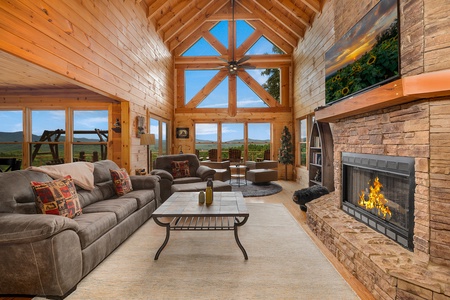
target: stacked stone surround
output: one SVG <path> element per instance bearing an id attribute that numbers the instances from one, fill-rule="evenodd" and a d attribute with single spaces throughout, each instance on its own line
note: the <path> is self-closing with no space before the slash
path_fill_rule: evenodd
<path id="1" fill-rule="evenodd" d="M 450 99 L 428 99 L 413 102 L 343 119 L 331 124 L 334 141 L 335 192 L 311 203 L 308 207 L 308 224 L 311 228 L 333 254 L 370 290 L 377 299 L 450 299 L 450 120 Z M 411 157 L 415 158 L 415 178 L 416 182 L 414 210 L 415 221 L 414 230 L 414 251 L 410 252 L 386 237 L 349 216 L 341 210 L 342 179 L 341 152 L 347 152 Z"/>

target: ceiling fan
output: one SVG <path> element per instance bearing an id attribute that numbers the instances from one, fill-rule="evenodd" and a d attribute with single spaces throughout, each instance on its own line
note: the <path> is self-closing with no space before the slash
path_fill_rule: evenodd
<path id="1" fill-rule="evenodd" d="M 237 74 L 238 69 L 252 69 L 256 68 L 253 66 L 241 64 L 250 59 L 250 56 L 244 56 L 238 60 L 236 60 L 235 53 L 236 44 L 235 33 L 236 32 L 235 27 L 236 22 L 235 21 L 235 0 L 231 0 L 232 18 L 232 30 L 231 34 L 232 36 L 232 42 L 231 46 L 232 52 L 232 57 L 229 61 L 221 57 L 217 57 L 221 60 L 227 63 L 229 65 L 225 66 L 228 70 L 230 75 L 234 75 Z"/>

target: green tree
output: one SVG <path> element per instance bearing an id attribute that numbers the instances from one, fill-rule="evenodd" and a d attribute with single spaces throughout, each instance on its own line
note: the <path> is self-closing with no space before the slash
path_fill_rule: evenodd
<path id="1" fill-rule="evenodd" d="M 262 86 L 273 98 L 279 102 L 280 102 L 280 70 L 278 69 L 266 69 L 260 73 L 262 74 L 260 75 L 268 75 L 269 77 L 268 79 Z M 277 47 L 273 45 L 272 51 L 275 53 L 279 54 L 283 54 L 283 51 Z"/>
<path id="2" fill-rule="evenodd" d="M 278 162 L 285 165 L 285 180 L 287 180 L 287 165 L 295 163 L 294 162 L 292 138 L 292 137 L 287 126 L 286 125 L 283 129 L 281 136 L 281 146 L 279 150 L 279 155 Z"/>

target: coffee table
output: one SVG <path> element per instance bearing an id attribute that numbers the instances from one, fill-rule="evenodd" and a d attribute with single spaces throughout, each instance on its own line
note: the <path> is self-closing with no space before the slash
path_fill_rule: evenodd
<path id="1" fill-rule="evenodd" d="M 208 206 L 205 204 L 199 206 L 198 199 L 199 192 L 175 192 L 151 215 L 156 224 L 166 228 L 166 236 L 163 243 L 155 255 L 154 260 L 158 260 L 160 254 L 169 241 L 170 231 L 179 230 L 203 231 L 210 230 L 233 230 L 236 242 L 243 254 L 245 259 L 248 260 L 248 256 L 238 237 L 238 228 L 247 222 L 249 215 L 243 196 L 241 192 L 214 192 L 214 200 L 212 204 Z"/>

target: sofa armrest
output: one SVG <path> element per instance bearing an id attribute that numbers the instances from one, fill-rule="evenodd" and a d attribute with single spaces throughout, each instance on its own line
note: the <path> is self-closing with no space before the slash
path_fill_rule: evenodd
<path id="1" fill-rule="evenodd" d="M 203 182 L 209 178 L 213 178 L 215 173 L 217 171 L 209 167 L 202 165 L 197 169 L 196 174 L 196 175 L 202 179 Z"/>
<path id="2" fill-rule="evenodd" d="M 56 215 L 31 214 L 0 213 L 0 244 L 25 243 L 33 242 L 43 240 L 64 230 L 72 230 L 76 232 L 79 230 L 78 223 L 72 219 Z"/>
<path id="3" fill-rule="evenodd" d="M 143 176 L 133 176 L 135 175 L 131 176 L 130 177 L 133 189 L 135 190 L 154 189 L 155 189 L 161 179 L 160 176 L 155 175 Z"/>
<path id="4" fill-rule="evenodd" d="M 165 179 L 171 181 L 169 182 L 173 182 L 173 175 L 168 172 L 164 170 L 160 169 L 155 169 L 150 172 L 151 175 L 156 175 L 160 177 L 161 179 Z"/>

